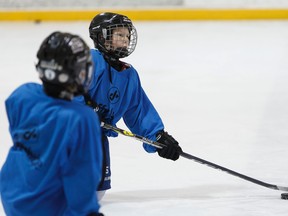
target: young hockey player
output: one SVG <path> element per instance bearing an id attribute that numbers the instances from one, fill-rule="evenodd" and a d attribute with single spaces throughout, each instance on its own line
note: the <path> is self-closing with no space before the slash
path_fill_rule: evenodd
<path id="1" fill-rule="evenodd" d="M 37 54 L 38 61 L 36 68 L 44 85 L 33 83 L 26 83 L 17 88 L 8 98 L 5 104 L 10 127 L 9 127 L 13 143 L 1 171 L 1 198 L 6 215 L 11 216 L 40 216 L 65 215 L 82 216 L 86 215 L 93 216 L 101 216 L 99 203 L 95 192 L 101 179 L 103 157 L 99 119 L 92 109 L 82 104 L 72 102 L 73 97 L 84 93 L 87 89 L 92 77 L 92 64 L 90 50 L 81 37 L 67 33 L 53 32 L 42 43 Z"/>
<path id="2" fill-rule="evenodd" d="M 150 153 L 158 152 L 159 156 L 165 158 L 173 160 L 177 160 L 181 151 L 182 151 L 176 140 L 164 130 L 164 125 L 159 115 L 142 88 L 139 76 L 135 68 L 130 64 L 120 61 L 119 59 L 129 56 L 135 49 L 137 41 L 137 35 L 136 30 L 131 21 L 128 17 L 120 14 L 105 12 L 95 16 L 91 22 L 89 28 L 90 37 L 93 41 L 96 49 L 91 49 L 92 58 L 95 65 L 93 78 L 86 99 L 86 103 L 90 104 L 97 103 L 96 109 L 101 121 L 115 126 L 118 121 L 122 118 L 129 129 L 134 133 L 159 142 L 165 144 L 167 147 L 159 149 L 149 145 L 143 144 L 145 150 Z M 104 162 L 105 166 L 103 170 L 105 171 L 103 181 L 99 188 L 99 191 L 104 191 L 110 188 L 110 179 L 111 175 L 110 166 L 109 145 L 107 137 L 118 136 L 113 131 L 102 129 L 103 134 L 102 138 L 102 142 L 104 150 Z"/>

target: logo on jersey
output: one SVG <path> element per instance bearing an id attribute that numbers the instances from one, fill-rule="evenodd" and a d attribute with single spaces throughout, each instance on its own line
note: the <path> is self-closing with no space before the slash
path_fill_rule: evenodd
<path id="1" fill-rule="evenodd" d="M 36 169 L 40 169 L 41 168 L 43 164 L 38 153 L 34 152 L 35 148 L 33 146 L 38 143 L 39 132 L 37 128 L 28 128 L 26 129 L 19 129 L 12 132 L 13 142 L 14 142 L 13 149 L 16 151 L 21 151 L 25 152 L 25 153 L 31 162 L 32 166 Z"/>
<path id="2" fill-rule="evenodd" d="M 114 104 L 118 102 L 120 99 L 120 93 L 118 89 L 119 88 L 113 87 L 109 89 L 108 94 L 107 96 L 110 102 L 110 103 Z"/>
<path id="3" fill-rule="evenodd" d="M 38 132 L 37 128 L 32 128 L 28 129 L 19 129 L 12 132 L 13 141 L 16 142 L 23 142 L 36 143 L 38 139 Z"/>

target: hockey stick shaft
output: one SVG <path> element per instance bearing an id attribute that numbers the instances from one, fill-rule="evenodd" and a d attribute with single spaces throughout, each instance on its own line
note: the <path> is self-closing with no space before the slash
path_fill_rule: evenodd
<path id="1" fill-rule="evenodd" d="M 245 180 L 262 186 L 268 188 L 275 190 L 286 191 L 288 191 L 288 187 L 279 186 L 267 183 L 250 177 L 234 171 L 219 165 L 194 156 L 190 154 L 181 151 L 180 156 L 181 156 L 187 159 L 192 160 L 198 163 L 209 166 L 210 167 L 227 173 Z M 166 146 L 160 143 L 146 138 L 132 133 L 132 132 L 124 130 L 114 126 L 101 122 L 101 127 L 105 128 L 106 129 L 112 130 L 119 134 L 130 137 L 153 146 L 157 148 L 162 148 Z"/>

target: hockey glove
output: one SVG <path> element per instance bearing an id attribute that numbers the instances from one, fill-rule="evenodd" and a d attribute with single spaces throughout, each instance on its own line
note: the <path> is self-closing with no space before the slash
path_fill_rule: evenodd
<path id="1" fill-rule="evenodd" d="M 179 156 L 182 151 L 182 150 L 177 141 L 170 135 L 166 132 L 162 130 L 163 131 L 158 132 L 156 138 L 157 142 L 158 142 L 165 145 L 165 147 L 157 149 L 158 155 L 161 157 L 175 161 L 179 158 Z"/>
<path id="2" fill-rule="evenodd" d="M 103 132 L 105 135 L 105 136 L 110 137 L 117 137 L 118 135 L 118 133 L 112 130 L 107 130 L 109 129 L 102 128 Z"/>
<path id="3" fill-rule="evenodd" d="M 100 213 L 99 213 L 94 212 L 89 214 L 86 216 L 104 216 L 104 214 Z"/>

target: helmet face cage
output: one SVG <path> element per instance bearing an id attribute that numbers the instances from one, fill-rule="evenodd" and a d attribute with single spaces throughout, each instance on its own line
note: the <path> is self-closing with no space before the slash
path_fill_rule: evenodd
<path id="1" fill-rule="evenodd" d="M 65 87 L 69 90 L 76 94 L 83 90 L 86 91 L 90 83 L 92 75 L 92 62 L 89 48 L 81 38 L 77 36 L 66 33 L 55 32 L 46 38 L 40 47 L 37 56 L 39 60 L 36 66 L 40 79 L 46 83 L 54 84 Z M 72 85 L 76 87 L 76 90 L 71 89 Z"/>
<path id="2" fill-rule="evenodd" d="M 123 58 L 128 56 L 135 50 L 137 42 L 137 32 L 135 28 L 132 24 L 115 24 L 102 29 L 102 34 L 104 39 L 102 45 L 108 54 L 109 54 L 113 57 L 118 58 Z"/>
<path id="3" fill-rule="evenodd" d="M 109 58 L 116 59 L 123 58 L 128 56 L 135 50 L 137 43 L 137 32 L 131 21 L 128 17 L 118 14 L 106 12 L 95 16 L 90 25 L 89 29 L 90 37 L 93 41 L 96 48 L 105 55 Z"/>

